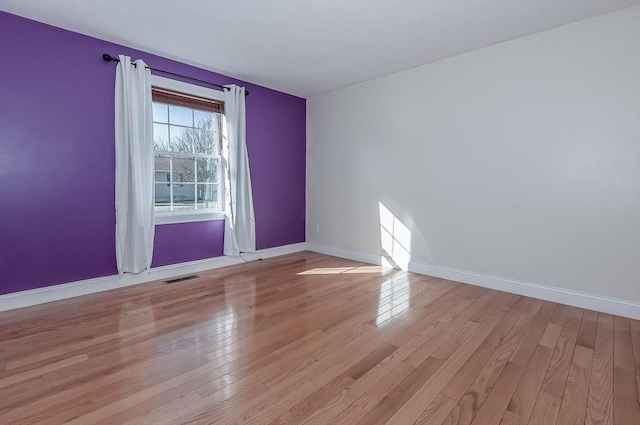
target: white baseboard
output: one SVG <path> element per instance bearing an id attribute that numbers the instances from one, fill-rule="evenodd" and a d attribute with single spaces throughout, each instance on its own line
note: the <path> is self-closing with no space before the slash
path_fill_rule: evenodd
<path id="1" fill-rule="evenodd" d="M 640 303 L 560 288 L 526 282 L 505 278 L 480 274 L 456 269 L 410 262 L 407 270 L 416 273 L 441 278 L 535 298 L 630 318 L 640 320 Z M 315 252 L 367 263 L 380 265 L 383 257 L 371 254 L 356 252 L 308 243 L 307 249 Z"/>
<path id="2" fill-rule="evenodd" d="M 242 258 L 221 256 L 213 258 L 159 267 L 136 274 L 125 274 L 121 279 L 116 275 L 89 279 L 7 294 L 0 296 L 0 311 L 4 311 L 99 292 L 157 280 L 163 280 L 174 277 L 243 263 Z M 242 256 L 247 260 L 251 261 L 279 256 L 306 250 L 306 242 L 259 250 L 255 253 L 243 253 Z"/>

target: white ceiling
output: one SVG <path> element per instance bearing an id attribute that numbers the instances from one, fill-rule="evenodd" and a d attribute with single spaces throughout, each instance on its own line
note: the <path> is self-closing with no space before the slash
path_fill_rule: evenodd
<path id="1" fill-rule="evenodd" d="M 0 9 L 39 21 L 167 57 L 302 97 L 309 97 L 505 41 L 620 9 L 640 4 L 640 0 L 342 0 L 18 0 L 0 0 Z"/>

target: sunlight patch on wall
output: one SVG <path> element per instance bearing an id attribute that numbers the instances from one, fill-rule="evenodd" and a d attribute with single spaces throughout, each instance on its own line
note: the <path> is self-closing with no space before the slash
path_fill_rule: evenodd
<path id="1" fill-rule="evenodd" d="M 385 253 L 382 259 L 382 266 L 398 268 L 404 270 L 408 270 L 408 266 L 411 259 L 411 231 L 381 203 L 379 203 L 381 246 Z"/>

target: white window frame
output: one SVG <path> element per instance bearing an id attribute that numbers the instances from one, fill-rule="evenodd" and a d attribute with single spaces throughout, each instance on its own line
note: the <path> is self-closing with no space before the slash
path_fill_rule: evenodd
<path id="1" fill-rule="evenodd" d="M 164 211 L 154 212 L 156 225 L 217 220 L 221 220 L 225 218 L 224 207 L 223 203 L 224 197 L 219 194 L 225 194 L 224 187 L 224 178 L 222 178 L 222 163 L 221 165 L 218 188 L 219 202 L 220 207 L 215 209 L 199 210 L 194 210 Z M 153 75 L 151 77 L 151 85 L 158 88 L 205 98 L 221 102 L 225 102 L 225 96 L 223 92 L 187 83 Z M 224 121 L 221 130 L 226 128 Z M 221 120 L 225 120 L 224 114 Z"/>

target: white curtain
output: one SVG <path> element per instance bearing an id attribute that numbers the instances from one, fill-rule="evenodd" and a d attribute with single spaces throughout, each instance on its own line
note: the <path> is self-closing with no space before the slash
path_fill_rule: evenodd
<path id="1" fill-rule="evenodd" d="M 115 99 L 116 187 L 116 257 L 119 276 L 126 272 L 136 273 L 150 268 L 153 251 L 154 229 L 154 153 L 152 129 L 152 107 L 150 73 L 143 61 L 138 60 L 133 67 L 130 57 L 119 55 L 120 61 L 116 69 Z"/>
<path id="2" fill-rule="evenodd" d="M 225 181 L 225 212 L 224 255 L 237 256 L 242 252 L 255 252 L 255 222 L 248 155 L 246 143 L 245 89 L 231 84 L 226 91 L 225 96 L 226 138 L 223 138 L 223 161 Z"/>

